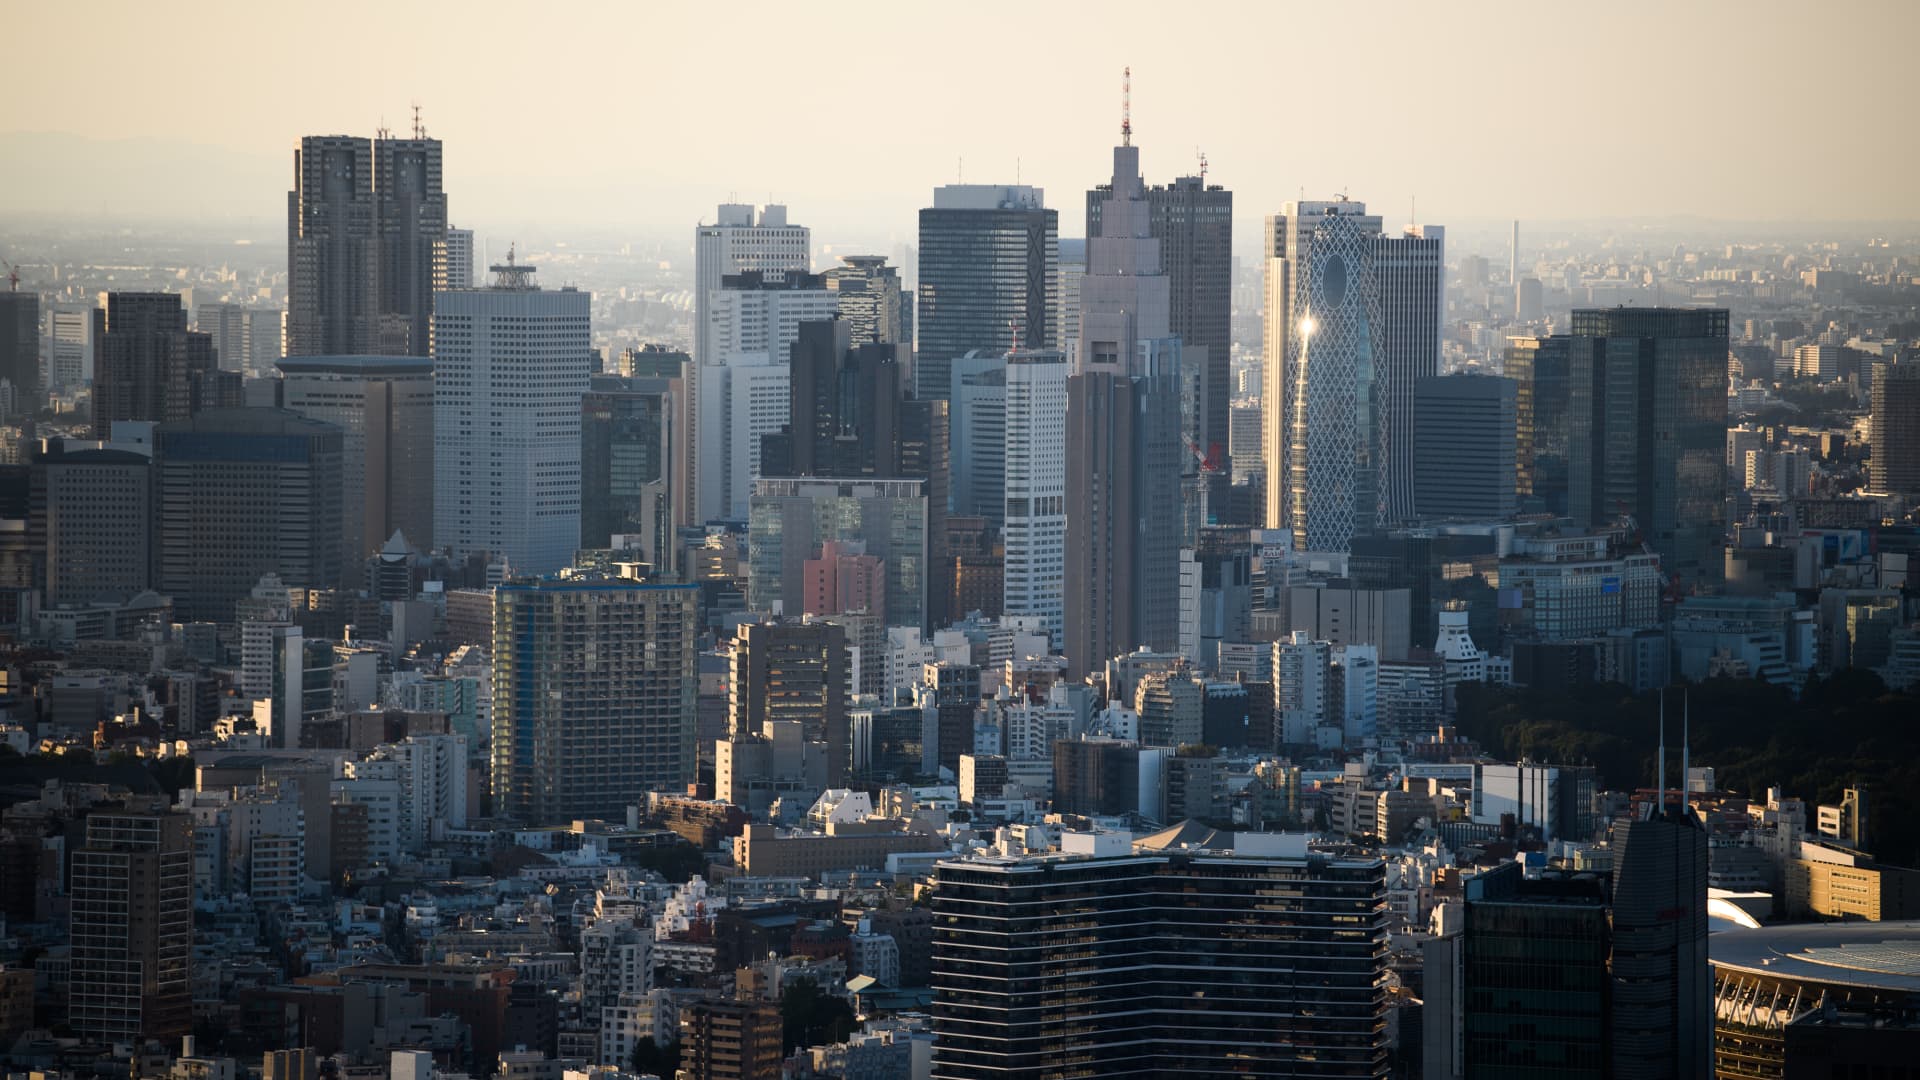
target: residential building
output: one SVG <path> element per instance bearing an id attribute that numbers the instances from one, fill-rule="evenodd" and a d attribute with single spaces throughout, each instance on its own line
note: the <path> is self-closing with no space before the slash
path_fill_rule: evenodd
<path id="1" fill-rule="evenodd" d="M 1882 365 L 1871 389 L 1869 475 L 1873 491 L 1910 495 L 1920 491 L 1920 357 L 1909 357 Z"/>
<path id="2" fill-rule="evenodd" d="M 76 1033 L 103 1040 L 174 1039 L 191 1032 L 190 964 L 193 934 L 193 850 L 191 817 L 162 808 L 132 806 L 97 809 L 86 818 L 84 843 L 71 855 L 71 920 L 67 1023 Z"/>

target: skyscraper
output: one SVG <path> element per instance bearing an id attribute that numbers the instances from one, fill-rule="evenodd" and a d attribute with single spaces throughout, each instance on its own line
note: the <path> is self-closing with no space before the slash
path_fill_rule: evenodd
<path id="1" fill-rule="evenodd" d="M 338 426 L 343 432 L 342 558 L 350 567 L 382 547 L 398 530 L 417 551 L 433 549 L 434 455 L 434 378 L 432 361 L 424 357 L 347 356 L 331 357 L 306 356 L 281 359 L 283 402 L 290 411 Z"/>
<path id="2" fill-rule="evenodd" d="M 788 423 L 790 403 L 790 355 L 803 323 L 834 318 L 842 293 L 828 289 L 822 276 L 791 270 L 774 277 L 757 269 L 722 277 L 719 287 L 707 293 L 708 363 L 698 368 L 697 443 L 689 442 L 684 431 L 680 440 L 700 460 L 691 464 L 700 486 L 696 522 L 744 519 L 753 480 L 763 474 L 761 463 L 762 440 Z"/>
<path id="3" fill-rule="evenodd" d="M 918 479 L 838 478 L 765 478 L 755 482 L 750 506 L 748 536 L 749 558 L 748 601 L 754 610 L 798 615 L 803 606 L 806 561 L 819 556 L 823 544 L 832 541 L 863 544 L 864 554 L 882 560 L 885 572 L 887 617 L 891 625 L 926 627 L 929 621 L 931 541 L 926 483 Z"/>
<path id="4" fill-rule="evenodd" d="M 681 429 L 688 480 L 687 519 L 678 524 L 697 525 L 726 511 L 718 505 L 717 488 L 701 474 L 714 467 L 715 457 L 709 450 L 719 445 L 705 430 L 707 419 L 716 413 L 717 396 L 706 386 L 709 367 L 726 359 L 712 323 L 715 291 L 724 287 L 726 277 L 757 271 L 761 282 L 779 286 L 790 272 L 807 273 L 811 266 L 810 233 L 806 227 L 788 224 L 786 206 L 771 203 L 757 211 L 749 204 L 720 204 L 715 224 L 696 227 L 694 299 L 694 360 L 686 385 L 687 404 Z M 768 351 L 767 363 L 779 360 Z"/>
<path id="5" fill-rule="evenodd" d="M 950 362 L 975 348 L 1000 355 L 1015 347 L 1051 348 L 1058 332 L 1052 321 L 1056 298 L 1057 212 L 1044 208 L 1042 189 L 1023 185 L 955 185 L 936 187 L 933 206 L 919 211 L 917 334 L 914 362 L 916 397 L 922 400 L 946 400 L 950 392 Z"/>
<path id="6" fill-rule="evenodd" d="M 1611 1003 L 1609 1048 L 1612 1077 L 1622 1080 L 1666 1080 L 1711 1075 L 1713 1055 L 1713 990 L 1708 960 L 1707 874 L 1708 835 L 1682 795 L 1661 788 L 1659 802 L 1638 819 L 1616 824 L 1613 837 Z"/>
<path id="7" fill-rule="evenodd" d="M 1401 440 L 1411 447 L 1411 476 L 1415 510 L 1421 518 L 1505 519 L 1515 513 L 1515 381 L 1504 377 L 1458 373 L 1447 376 L 1425 376 L 1414 386 L 1410 439 Z"/>
<path id="8" fill-rule="evenodd" d="M 1380 383 L 1380 423 L 1385 481 L 1381 493 L 1381 514 L 1388 525 L 1405 522 L 1415 516 L 1415 498 L 1414 397 L 1419 381 L 1439 375 L 1442 324 L 1445 318 L 1444 284 L 1446 275 L 1444 230 L 1442 226 L 1409 224 L 1399 236 L 1384 234 L 1375 239 L 1374 270 L 1379 300 L 1377 376 Z"/>
<path id="9" fill-rule="evenodd" d="M 15 413 L 30 414 L 38 409 L 43 390 L 40 379 L 39 318 L 39 295 L 34 291 L 21 292 L 14 290 L 0 293 L 0 379 L 12 387 Z"/>
<path id="10" fill-rule="evenodd" d="M 511 251 L 507 263 L 492 268 L 497 281 L 489 288 L 436 293 L 434 324 L 434 540 L 462 555 L 482 551 L 504 558 L 517 574 L 549 574 L 569 564 L 580 538 L 580 405 L 593 365 L 589 295 L 571 288 L 544 291 L 533 284 L 534 267 L 515 263 Z"/>
<path id="11" fill-rule="evenodd" d="M 97 340 L 93 402 L 93 427 L 95 439 L 109 438 L 114 420 L 175 422 L 187 420 L 199 410 L 240 405 L 241 385 L 238 374 L 217 370 L 209 335 L 186 331 L 186 313 L 176 293 L 109 293 L 103 334 Z"/>
<path id="12" fill-rule="evenodd" d="M 781 621 L 741 624 L 735 640 L 729 684 L 729 733 L 735 737 L 759 735 L 767 721 L 799 721 L 806 738 L 828 747 L 828 786 L 842 786 L 850 764 L 847 643 L 842 627 L 826 622 Z"/>
<path id="13" fill-rule="evenodd" d="M 442 146 L 440 140 L 428 138 L 416 118 L 411 138 L 381 137 L 373 143 L 374 187 L 378 252 L 377 272 L 378 306 L 381 321 L 379 349 L 390 354 L 428 356 L 435 283 L 448 281 L 447 260 L 448 205 L 442 185 Z"/>
<path id="14" fill-rule="evenodd" d="M 1514 337 L 1504 354 L 1503 375 L 1516 383 L 1515 429 L 1516 495 L 1521 502 L 1559 516 L 1568 513 L 1568 441 L 1570 436 L 1568 359 L 1570 338 L 1563 336 Z"/>
<path id="15" fill-rule="evenodd" d="M 1005 368 L 1004 465 L 1004 612 L 1009 615 L 1033 615 L 1043 618 L 1054 649 L 1064 649 L 1064 592 L 1065 588 L 1068 365 L 1065 353 L 1055 350 L 1023 350 L 1008 354 Z"/>
<path id="16" fill-rule="evenodd" d="M 125 600 L 152 585 L 151 529 L 153 488 L 150 459 L 124 450 L 62 451 L 50 441 L 48 453 L 33 462 L 31 472 L 30 544 L 43 561 L 45 600 L 49 606 Z"/>
<path id="17" fill-rule="evenodd" d="M 696 776 L 698 586 L 589 575 L 512 581 L 494 592 L 492 787 L 499 813 L 529 824 L 547 824 L 581 818 L 621 818 L 630 804 L 645 803 L 648 791 L 680 791 Z"/>
<path id="18" fill-rule="evenodd" d="M 1172 335 L 1182 340 L 1182 366 L 1199 376 L 1200 408 L 1194 441 L 1199 452 L 1224 459 L 1228 449 L 1231 382 L 1232 193 L 1217 184 L 1207 185 L 1204 173 L 1198 176 L 1177 177 L 1170 185 L 1150 187 L 1146 192 L 1151 236 L 1160 242 L 1161 265 L 1170 282 L 1169 324 Z M 1087 192 L 1087 237 L 1101 236 L 1101 212 L 1111 192 L 1106 184 Z"/>
<path id="19" fill-rule="evenodd" d="M 1907 494 L 1920 493 L 1920 357 L 1909 356 L 1880 366 L 1871 390 L 1869 481 L 1874 491 Z"/>
<path id="20" fill-rule="evenodd" d="M 853 344 L 880 343 L 911 346 L 911 294 L 903 293 L 898 268 L 886 266 L 886 257 L 874 255 L 850 255 L 840 257 L 843 265 L 827 270 L 823 275 L 827 288 L 836 294 L 838 312 L 852 327 Z"/>
<path id="21" fill-rule="evenodd" d="M 1070 672 L 1082 674 L 1137 646 L 1170 653 L 1178 647 L 1178 556 L 1181 516 L 1181 342 L 1169 332 L 1170 280 L 1161 272 L 1159 242 L 1150 235 L 1150 212 L 1138 168 L 1139 152 L 1124 129 L 1122 145 L 1115 147 L 1111 193 L 1100 214 L 1102 235 L 1088 237 L 1088 271 L 1082 281 L 1079 348 L 1068 383 L 1067 428 L 1065 624 Z"/>
<path id="22" fill-rule="evenodd" d="M 263 574 L 274 573 L 289 587 L 327 589 L 341 583 L 341 511 L 343 435 L 338 427 L 272 407 L 205 410 L 187 420 L 160 424 L 154 438 L 158 520 L 156 588 L 173 599 L 176 615 L 184 621 L 232 622 L 235 603 L 246 597 Z"/>
<path id="23" fill-rule="evenodd" d="M 191 818 L 156 804 L 103 807 L 87 816 L 84 844 L 73 853 L 71 863 L 71 952 L 68 978 L 69 1024 L 77 1033 L 105 1040 L 173 1039 L 192 1030 L 192 1004 L 189 975 L 192 944 L 194 861 Z"/>
<path id="24" fill-rule="evenodd" d="M 678 448 L 675 427 L 682 377 L 638 376 L 595 376 L 581 403 L 581 547 L 606 548 L 615 534 L 639 535 L 648 561 L 662 569 L 671 569 L 675 558 L 675 502 L 681 497 L 672 484 L 677 469 L 673 458 Z"/>
<path id="25" fill-rule="evenodd" d="M 471 289 L 475 283 L 475 269 L 474 230 L 449 226 L 446 231 L 445 252 L 442 280 L 436 283 L 436 289 Z"/>
<path id="26" fill-rule="evenodd" d="M 957 515 L 980 516 L 998 527 L 1004 516 L 1006 358 L 984 355 L 976 351 L 954 361 L 950 407 L 952 422 L 952 499 Z"/>
<path id="27" fill-rule="evenodd" d="M 345 136 L 308 136 L 294 154 L 294 187 L 288 194 L 288 312 L 285 349 L 288 355 L 353 355 L 374 353 L 379 339 L 379 246 L 373 190 L 374 180 L 373 144 L 369 139 Z"/>
<path id="28" fill-rule="evenodd" d="M 71 305 L 55 305 L 50 318 L 50 350 L 47 374 L 51 390 L 73 391 L 92 381 L 95 373 L 95 352 L 98 340 L 104 335 L 104 311 L 91 306 Z"/>
<path id="29" fill-rule="evenodd" d="M 986 1080 L 997 1077 L 1143 1076 L 1384 1077 L 1386 1073 L 1386 895 L 1381 861 L 1309 852 L 1303 836 L 1219 833 L 1190 822 L 1134 843 L 1102 833 L 1066 836 L 1062 857 L 943 860 L 934 870 L 933 1026 L 936 1036 L 932 1075 L 940 1080 Z"/>
<path id="30" fill-rule="evenodd" d="M 1569 343 L 1569 509 L 1578 526 L 1600 526 L 1623 514 L 1631 515 L 1639 533 L 1661 557 L 1661 566 L 1687 583 L 1717 582 L 1725 572 L 1721 548 L 1726 487 L 1726 410 L 1728 314 L 1725 309 L 1575 309 Z"/>

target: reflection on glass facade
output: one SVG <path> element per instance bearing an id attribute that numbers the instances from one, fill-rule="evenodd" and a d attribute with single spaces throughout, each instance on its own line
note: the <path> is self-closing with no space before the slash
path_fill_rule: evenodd
<path id="1" fill-rule="evenodd" d="M 1523 507 L 1537 506 L 1556 516 L 1568 513 L 1568 337 L 1514 338 L 1504 357 L 1504 375 L 1516 382 L 1516 493 Z"/>
<path id="2" fill-rule="evenodd" d="M 893 625 L 925 626 L 927 606 L 928 506 L 921 480 L 765 479 L 755 482 L 749 510 L 749 599 L 754 608 L 797 614 L 801 606 L 804 562 L 819 555 L 821 544 L 830 541 L 857 541 L 865 543 L 865 553 L 883 560 L 886 580 L 886 610 Z"/>
<path id="3" fill-rule="evenodd" d="M 1121 857 L 954 861 L 937 866 L 933 891 L 935 1078 L 1210 1075 L 1368 1077 L 1386 1075 L 1385 896 L 1382 862 L 1311 854 L 1291 857 L 1184 852 Z"/>

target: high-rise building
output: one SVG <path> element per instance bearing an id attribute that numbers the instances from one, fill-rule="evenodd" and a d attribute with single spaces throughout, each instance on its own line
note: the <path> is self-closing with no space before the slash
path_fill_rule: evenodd
<path id="1" fill-rule="evenodd" d="M 69 1026 L 77 1033 L 106 1041 L 176 1038 L 193 1030 L 190 976 L 193 924 L 194 852 L 192 818 L 157 805 L 97 809 L 87 817 L 84 844 L 71 855 L 71 925 L 68 982 Z"/>
<path id="2" fill-rule="evenodd" d="M 977 351 L 954 360 L 950 406 L 952 421 L 952 498 L 956 514 L 981 517 L 998 527 L 1004 518 L 1006 358 L 997 356 L 985 356 Z"/>
<path id="3" fill-rule="evenodd" d="M 1631 516 L 1640 535 L 1660 556 L 1663 569 L 1687 583 L 1714 583 L 1725 573 L 1721 544 L 1727 485 L 1726 414 L 1728 314 L 1725 309 L 1614 309 L 1573 311 L 1569 349 L 1569 508 L 1576 525 L 1603 525 L 1623 514 Z"/>
<path id="4" fill-rule="evenodd" d="M 1055 350 L 1022 350 L 1007 354 L 1005 370 L 1003 477 L 1004 499 L 1004 564 L 1003 609 L 1007 615 L 1041 617 L 1055 649 L 1064 648 L 1067 447 L 1066 436 L 1068 365 L 1066 353 Z"/>
<path id="5" fill-rule="evenodd" d="M 447 279 L 448 205 L 442 185 L 442 143 L 427 136 L 416 118 L 411 138 L 381 137 L 372 144 L 378 256 L 377 277 L 381 351 L 394 354 L 424 356 L 429 355 L 431 321 L 434 309 L 433 294 Z"/>
<path id="6" fill-rule="evenodd" d="M 735 640 L 729 684 L 729 734 L 735 738 L 759 735 L 768 722 L 798 721 L 806 740 L 822 743 L 827 749 L 828 786 L 843 786 L 850 762 L 848 691 L 849 658 L 844 628 L 829 622 L 785 621 L 741 624 Z"/>
<path id="7" fill-rule="evenodd" d="M 953 185 L 935 188 L 934 205 L 919 212 L 918 285 L 914 374 L 917 399 L 946 400 L 949 393 L 952 360 L 977 348 L 998 356 L 1018 347 L 1051 348 L 1059 331 L 1052 322 L 1057 295 L 1056 265 L 1058 245 L 1058 213 L 1043 206 L 1043 190 L 1029 185 Z"/>
<path id="8" fill-rule="evenodd" d="M 374 149 L 371 139 L 345 136 L 311 136 L 303 138 L 294 158 L 294 186 L 288 195 L 288 308 L 285 351 L 289 355 L 351 355 L 375 353 L 379 339 L 379 244 L 374 197 Z"/>
<path id="9" fill-rule="evenodd" d="M 57 391 L 69 392 L 85 386 L 94 379 L 97 342 L 104 334 L 104 311 L 96 307 L 76 305 L 56 305 L 51 312 L 48 375 L 50 388 Z"/>
<path id="10" fill-rule="evenodd" d="M 446 231 L 444 267 L 442 279 L 436 283 L 436 289 L 471 289 L 475 283 L 475 269 L 474 230 L 449 226 Z"/>
<path id="11" fill-rule="evenodd" d="M 622 819 L 628 806 L 645 803 L 648 791 L 681 791 L 696 776 L 698 586 L 589 575 L 510 581 L 494 593 L 492 748 L 493 795 L 498 813 L 534 825 L 584 818 Z"/>
<path id="12" fill-rule="evenodd" d="M 45 603 L 49 606 L 125 601 L 152 583 L 152 462 L 144 455 L 118 450 L 61 451 L 52 443 L 47 454 L 33 462 L 31 476 L 30 545 L 42 562 Z"/>
<path id="13" fill-rule="evenodd" d="M 1066 651 L 1071 673 L 1084 673 L 1138 646 L 1169 653 L 1178 646 L 1178 553 L 1181 529 L 1181 343 L 1169 331 L 1170 281 L 1161 270 L 1159 244 L 1150 234 L 1150 212 L 1129 134 L 1115 150 L 1111 193 L 1099 216 L 1103 235 L 1088 237 L 1088 271 L 1082 280 L 1079 348 L 1068 383 L 1067 430 L 1065 613 Z"/>
<path id="14" fill-rule="evenodd" d="M 20 292 L 16 289 L 0 293 L 0 379 L 12 388 L 14 414 L 30 414 L 38 410 L 43 389 L 40 378 L 39 297 L 35 291 Z"/>
<path id="15" fill-rule="evenodd" d="M 280 359 L 284 407 L 301 415 L 338 426 L 343 434 L 342 559 L 351 566 L 382 547 L 398 530 L 417 551 L 433 549 L 434 455 L 434 373 L 431 359 L 411 356 L 300 356 Z"/>
<path id="16" fill-rule="evenodd" d="M 492 267 L 497 279 L 490 288 L 436 293 L 434 324 L 434 541 L 461 555 L 483 551 L 502 559 L 518 574 L 542 576 L 569 564 L 580 538 L 580 405 L 593 365 L 589 294 L 570 288 L 548 291 L 532 284 L 533 267 L 514 262 L 511 251 L 507 264 Z"/>
<path id="17" fill-rule="evenodd" d="M 1263 436 L 1267 527 L 1292 529 L 1298 549 L 1346 551 L 1354 535 L 1411 516 L 1413 499 L 1411 430 L 1413 388 L 1419 378 L 1438 373 L 1440 325 L 1444 315 L 1444 232 L 1440 226 L 1408 225 L 1400 236 L 1382 234 L 1380 216 L 1367 214 L 1365 204 L 1345 199 L 1291 203 L 1267 221 Z"/>
<path id="18" fill-rule="evenodd" d="M 1506 519 L 1513 515 L 1516 507 L 1515 422 L 1516 383 L 1511 379 L 1487 375 L 1456 374 L 1422 377 L 1414 387 L 1411 420 L 1411 462 L 1415 513 L 1422 518 Z"/>
<path id="19" fill-rule="evenodd" d="M 1877 492 L 1908 494 L 1920 492 L 1920 357 L 1909 357 L 1881 365 L 1871 390 L 1869 475 L 1872 489 Z"/>
<path id="20" fill-rule="evenodd" d="M 852 344 L 876 343 L 911 346 L 912 294 L 903 292 L 898 269 L 886 265 L 886 257 L 874 255 L 841 255 L 842 265 L 828 270 L 822 275 L 828 289 L 836 294 L 838 313 L 852 326 Z"/>
<path id="21" fill-rule="evenodd" d="M 1146 189 L 1151 236 L 1160 242 L 1161 265 L 1170 282 L 1170 327 L 1172 335 L 1182 340 L 1182 366 L 1198 374 L 1200 407 L 1194 441 L 1199 451 L 1219 459 L 1228 452 L 1231 385 L 1232 192 L 1217 184 L 1208 185 L 1203 174 L 1179 177 L 1170 184 Z M 1087 237 L 1102 236 L 1101 211 L 1111 192 L 1104 184 L 1087 193 Z"/>
<path id="22" fill-rule="evenodd" d="M 679 411 L 683 364 L 674 363 L 674 376 L 595 376 L 581 403 L 581 548 L 606 548 L 615 535 L 637 536 L 648 563 L 670 571 L 676 561 L 675 504 L 681 496 L 673 482 L 678 470 L 674 456 L 679 447 L 674 423 Z"/>
<path id="23" fill-rule="evenodd" d="M 1676 1080 L 1713 1074 L 1713 988 L 1708 956 L 1708 835 L 1684 797 L 1661 787 L 1658 801 L 1642 817 L 1615 825 L 1611 923 L 1609 1076 L 1623 1080 Z M 1724 334 L 1725 312 L 1718 313 Z"/>
<path id="24" fill-rule="evenodd" d="M 1504 354 L 1503 375 L 1515 382 L 1515 431 L 1516 497 L 1524 504 L 1558 516 L 1568 513 L 1568 441 L 1570 436 L 1568 363 L 1570 339 L 1563 335 L 1513 338 Z"/>
<path id="25" fill-rule="evenodd" d="M 726 278 L 751 272 L 767 285 L 780 285 L 789 273 L 807 274 L 811 267 L 810 232 L 806 227 L 787 223 L 787 207 L 773 203 L 759 209 L 747 204 L 720 204 L 715 224 L 696 227 L 694 302 L 694 363 L 688 373 L 686 414 L 681 429 L 690 497 L 686 504 L 687 519 L 678 524 L 698 525 L 725 512 L 719 505 L 718 489 L 702 474 L 719 459 L 712 451 L 724 444 L 705 432 L 707 417 L 716 410 L 710 403 L 726 400 L 727 394 L 716 394 L 705 385 L 711 366 L 726 361 L 724 343 L 713 324 L 714 293 L 724 287 Z M 768 363 L 786 359 L 781 347 L 792 340 L 769 339 L 766 349 Z"/>
<path id="26" fill-rule="evenodd" d="M 343 438 L 340 428 L 273 407 L 206 410 L 187 420 L 160 424 L 154 435 L 158 522 L 155 587 L 173 599 L 176 616 L 183 621 L 231 622 L 236 602 L 246 597 L 264 574 L 273 573 L 290 588 L 329 588 L 340 584 L 343 567 L 340 544 Z"/>
<path id="27" fill-rule="evenodd" d="M 216 366 L 223 370 L 243 372 L 247 358 L 245 346 L 247 328 L 245 308 L 236 303 L 206 302 L 195 304 L 191 313 L 194 330 L 208 335 L 214 352 Z"/>
<path id="28" fill-rule="evenodd" d="M 724 276 L 719 287 L 707 293 L 707 347 L 712 360 L 698 370 L 697 444 L 682 431 L 681 442 L 700 459 L 693 466 L 700 488 L 696 522 L 744 519 L 753 481 L 762 475 L 762 440 L 789 422 L 791 354 L 803 324 L 835 317 L 842 294 L 827 287 L 823 277 L 791 270 L 775 277 L 757 269 Z"/>
<path id="29" fill-rule="evenodd" d="M 677 1075 L 685 1080 L 778 1080 L 782 1074 L 782 1015 L 773 1001 L 744 1000 L 701 1000 L 680 1010 L 680 1025 L 677 1043 L 682 1051 Z"/>
<path id="30" fill-rule="evenodd" d="M 981 1080 L 1015 1075 L 1049 1080 L 1073 1076 L 1258 1076 L 1385 1077 L 1387 1073 L 1385 970 L 1387 909 L 1382 862 L 1310 852 L 1302 835 L 1220 833 L 1190 822 L 1130 845 L 1108 834 L 1069 834 L 1061 856 L 943 861 L 934 868 L 933 1024 L 936 1036 L 932 1075 L 939 1080 Z"/>
<path id="31" fill-rule="evenodd" d="M 97 339 L 93 396 L 93 427 L 95 439 L 109 438 L 113 421 L 130 420 L 165 422 L 185 421 L 203 409 L 240 405 L 241 383 L 238 375 L 216 369 L 209 335 L 186 331 L 186 313 L 178 295 L 163 293 L 109 293 L 103 332 Z"/>
<path id="32" fill-rule="evenodd" d="M 824 542 L 860 542 L 866 555 L 880 559 L 885 569 L 887 617 L 892 625 L 926 627 L 929 602 L 929 513 L 925 482 L 917 479 L 766 478 L 755 482 L 749 514 L 748 601 L 755 610 L 798 615 L 804 603 L 805 562 L 818 556 Z"/>

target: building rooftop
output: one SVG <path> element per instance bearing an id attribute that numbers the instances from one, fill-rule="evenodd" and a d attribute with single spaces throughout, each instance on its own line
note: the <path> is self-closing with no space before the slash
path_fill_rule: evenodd
<path id="1" fill-rule="evenodd" d="M 1710 958 L 1715 967 L 1790 980 L 1884 991 L 1920 992 L 1920 920 L 1911 921 L 1781 925 L 1713 934 L 1709 943 Z"/>

